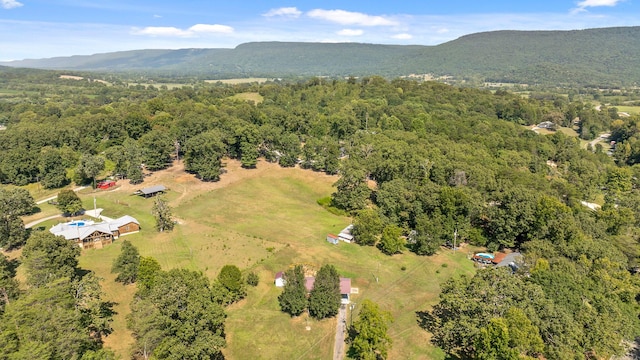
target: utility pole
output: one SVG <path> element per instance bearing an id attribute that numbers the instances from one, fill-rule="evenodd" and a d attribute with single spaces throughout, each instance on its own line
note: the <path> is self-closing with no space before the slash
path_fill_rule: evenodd
<path id="1" fill-rule="evenodd" d="M 357 303 L 353 302 L 350 305 L 350 326 L 354 325 L 353 324 L 353 309 L 355 308 L 356 304 Z"/>
<path id="2" fill-rule="evenodd" d="M 454 229 L 454 234 L 453 245 L 453 249 L 454 253 L 456 251 L 456 247 L 457 233 L 458 224 L 456 221 L 456 225 Z"/>

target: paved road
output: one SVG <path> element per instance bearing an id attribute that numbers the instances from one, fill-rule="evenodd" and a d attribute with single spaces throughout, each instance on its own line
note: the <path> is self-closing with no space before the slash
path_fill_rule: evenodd
<path id="1" fill-rule="evenodd" d="M 49 197 L 45 199 L 37 201 L 36 204 L 41 204 L 57 198 L 57 195 L 51 197 Z M 86 188 L 86 186 L 80 186 L 82 187 L 77 187 L 72 190 L 76 192 L 82 190 Z"/>
<path id="2" fill-rule="evenodd" d="M 341 305 L 337 318 L 336 331 L 334 347 L 334 351 L 333 360 L 343 360 L 345 353 L 345 335 L 347 330 L 346 327 L 346 321 L 347 317 L 346 305 Z"/>
<path id="3" fill-rule="evenodd" d="M 63 216 L 59 214 L 56 215 L 53 215 L 48 217 L 36 220 L 33 221 L 26 224 L 25 223 L 25 228 L 28 229 L 33 227 L 34 226 L 46 221 L 58 218 Z"/>

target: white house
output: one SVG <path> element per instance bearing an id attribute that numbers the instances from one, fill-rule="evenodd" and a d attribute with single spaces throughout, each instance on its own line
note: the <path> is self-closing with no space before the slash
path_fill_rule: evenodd
<path id="1" fill-rule="evenodd" d="M 275 286 L 278 287 L 284 287 L 285 283 L 284 274 L 284 272 L 280 271 L 281 272 L 276 273 L 275 280 Z"/>

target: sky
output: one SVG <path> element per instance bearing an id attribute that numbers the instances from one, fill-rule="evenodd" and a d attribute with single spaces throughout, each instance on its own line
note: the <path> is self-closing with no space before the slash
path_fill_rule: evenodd
<path id="1" fill-rule="evenodd" d="M 592 28 L 640 25 L 640 0 L 499 0 L 493 1 L 471 0 L 405 0 L 333 1 L 299 0 L 281 1 L 249 0 L 0 0 L 0 61 L 82 55 L 140 49 L 221 48 L 232 48 L 242 43 L 262 41 L 327 42 L 349 42 L 412 45 L 437 45 L 471 33 L 499 30 L 574 30 Z"/>

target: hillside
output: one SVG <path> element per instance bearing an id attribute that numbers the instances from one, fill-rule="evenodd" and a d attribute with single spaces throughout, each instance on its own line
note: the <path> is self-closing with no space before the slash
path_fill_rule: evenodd
<path id="1" fill-rule="evenodd" d="M 349 43 L 306 43 L 266 42 L 246 43 L 230 49 L 139 50 L 80 56 L 6 62 L 0 64 L 15 67 L 95 71 L 134 71 L 167 75 L 196 76 L 210 78 L 224 78 L 246 76 L 279 77 L 296 76 L 356 76 L 379 75 L 394 77 L 412 74 L 452 75 L 459 79 L 472 78 L 492 81 L 565 85 L 634 85 L 640 82 L 640 71 L 634 62 L 640 55 L 640 26 L 566 31 L 500 31 L 471 34 L 437 46 L 410 46 Z"/>

